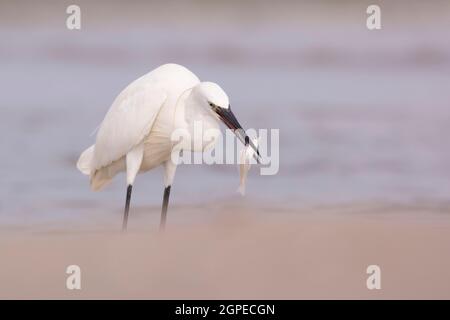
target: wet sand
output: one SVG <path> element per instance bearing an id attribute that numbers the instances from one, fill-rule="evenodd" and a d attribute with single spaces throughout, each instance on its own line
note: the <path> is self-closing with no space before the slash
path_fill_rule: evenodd
<path id="1" fill-rule="evenodd" d="M 64 228 L 34 232 L 3 232 L 0 238 L 0 298 L 60 298 L 67 299 L 80 298 L 197 299 L 308 299 L 312 298 L 339 299 L 383 299 L 450 298 L 450 218 L 446 209 L 367 204 L 349 206 L 313 208 L 309 210 L 273 212 L 269 215 L 262 214 L 257 210 L 242 212 L 221 212 L 208 222 L 169 225 L 165 233 L 158 233 L 156 223 L 150 228 L 134 226 L 127 234 L 120 233 L 117 228 L 97 230 L 69 230 Z M 66 267 L 72 264 L 80 265 L 82 273 L 82 290 L 66 290 Z M 381 290 L 368 290 L 366 286 L 366 267 L 373 264 L 381 266 Z"/>

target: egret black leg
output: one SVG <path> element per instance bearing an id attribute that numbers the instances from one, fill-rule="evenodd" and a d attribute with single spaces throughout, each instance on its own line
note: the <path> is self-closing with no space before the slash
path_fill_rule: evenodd
<path id="1" fill-rule="evenodd" d="M 164 193 L 162 206 L 161 215 L 160 230 L 164 230 L 166 222 L 167 212 L 169 199 L 171 187 L 170 185 L 164 189 Z"/>
<path id="2" fill-rule="evenodd" d="M 126 202 L 124 212 L 123 224 L 122 229 L 124 231 L 126 231 L 127 227 L 128 218 L 130 203 L 132 189 L 132 185 L 128 185 L 127 189 Z"/>

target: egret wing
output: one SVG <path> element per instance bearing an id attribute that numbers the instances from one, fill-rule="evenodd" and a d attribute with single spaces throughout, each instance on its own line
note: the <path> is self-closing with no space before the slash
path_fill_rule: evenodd
<path id="1" fill-rule="evenodd" d="M 150 131 L 157 116 L 168 95 L 161 89 L 151 83 L 143 83 L 139 81 L 130 85 L 118 96 L 109 110 L 100 126 L 96 140 L 92 168 L 97 170 L 108 165 L 124 156 L 135 146 L 139 144 Z"/>

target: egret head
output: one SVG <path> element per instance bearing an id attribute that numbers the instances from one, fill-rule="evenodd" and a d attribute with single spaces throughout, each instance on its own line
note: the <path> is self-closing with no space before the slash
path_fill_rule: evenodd
<path id="1" fill-rule="evenodd" d="M 224 123 L 228 128 L 232 130 L 239 139 L 245 146 L 250 145 L 255 151 L 257 162 L 259 159 L 260 155 L 257 148 L 249 138 L 231 110 L 228 97 L 219 85 L 211 82 L 202 82 L 194 88 L 195 95 L 196 93 L 198 103 L 202 104 L 212 115 L 214 117 Z"/>
<path id="2" fill-rule="evenodd" d="M 211 109 L 213 105 L 221 108 L 228 109 L 229 107 L 229 100 L 227 95 L 220 86 L 214 83 L 210 82 L 202 82 L 195 87 L 196 93 L 201 101 L 207 109 Z"/>

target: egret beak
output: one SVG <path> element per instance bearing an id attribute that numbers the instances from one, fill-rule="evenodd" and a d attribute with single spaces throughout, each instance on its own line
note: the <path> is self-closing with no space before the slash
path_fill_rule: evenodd
<path id="1" fill-rule="evenodd" d="M 252 141 L 245 132 L 240 124 L 231 110 L 231 107 L 227 108 L 220 108 L 220 107 L 215 110 L 219 117 L 224 123 L 228 128 L 232 130 L 240 141 L 246 146 L 250 145 L 255 152 L 254 157 L 258 164 L 260 163 L 260 159 L 261 157 L 258 149 Z"/>

